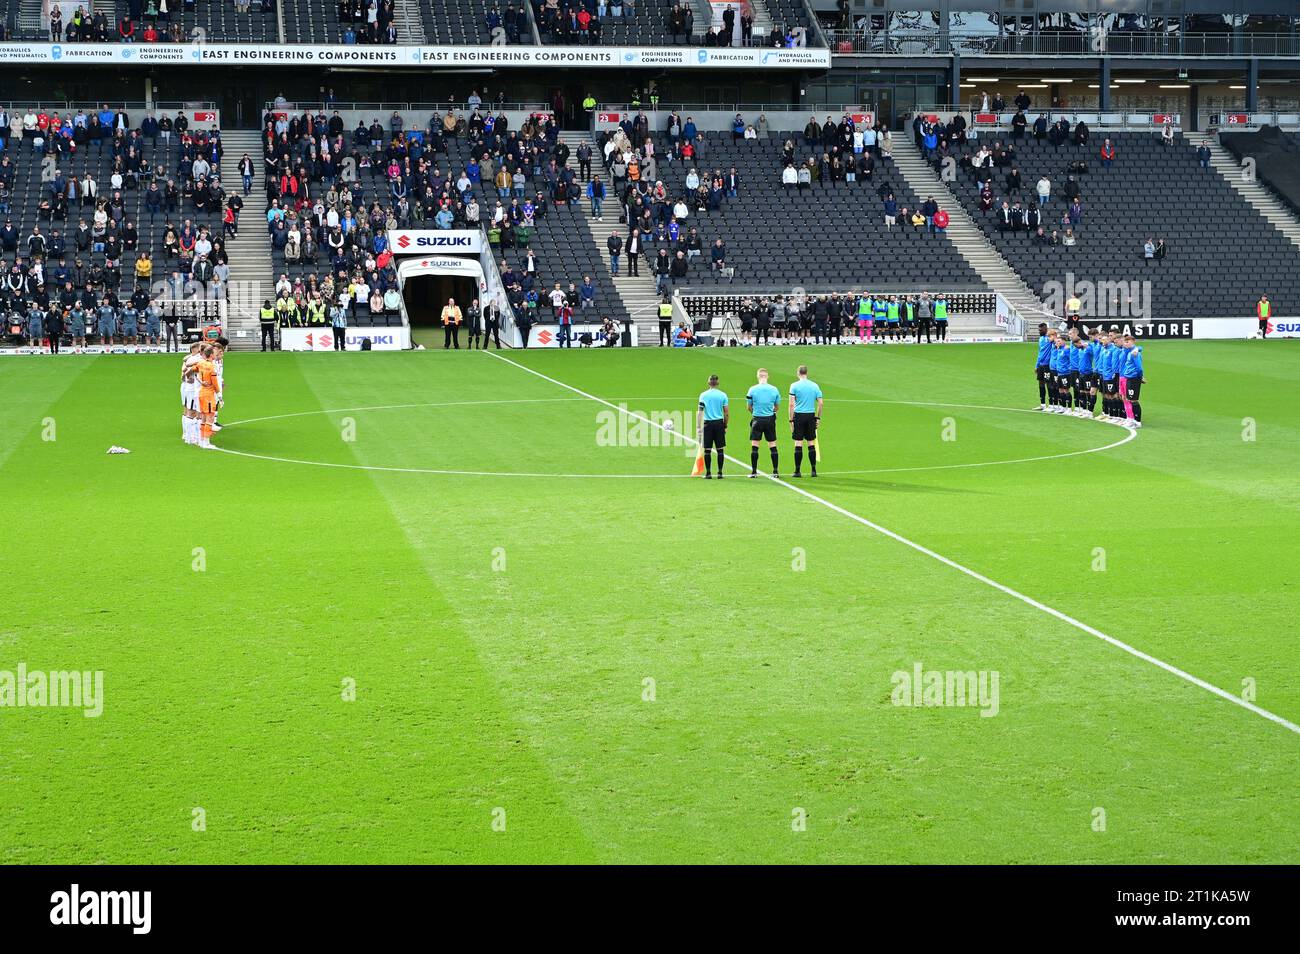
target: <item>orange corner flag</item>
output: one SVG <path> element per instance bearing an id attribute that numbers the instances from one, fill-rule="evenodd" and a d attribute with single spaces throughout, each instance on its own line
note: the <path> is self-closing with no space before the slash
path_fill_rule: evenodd
<path id="1" fill-rule="evenodd" d="M 704 472 L 704 452 L 703 445 L 699 444 L 697 453 L 690 477 L 697 477 L 702 476 Z"/>

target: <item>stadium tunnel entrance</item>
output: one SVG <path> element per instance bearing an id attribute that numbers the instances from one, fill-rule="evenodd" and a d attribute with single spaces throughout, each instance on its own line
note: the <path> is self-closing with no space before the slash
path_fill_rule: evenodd
<path id="1" fill-rule="evenodd" d="M 484 300 L 486 283 L 482 264 L 477 256 L 462 256 L 447 254 L 427 255 L 421 256 L 401 256 L 397 258 L 396 270 L 407 323 L 413 328 L 441 326 L 441 310 L 452 298 L 461 309 L 467 324 L 471 304 L 475 299 Z"/>
<path id="2" fill-rule="evenodd" d="M 402 282 L 401 290 L 409 324 L 414 327 L 441 327 L 441 310 L 452 298 L 467 317 L 470 303 L 479 296 L 477 284 L 472 277 L 443 273 L 429 273 L 411 276 Z"/>

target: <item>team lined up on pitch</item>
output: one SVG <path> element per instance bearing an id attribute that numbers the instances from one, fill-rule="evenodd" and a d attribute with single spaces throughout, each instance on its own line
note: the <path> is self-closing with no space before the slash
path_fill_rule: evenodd
<path id="1" fill-rule="evenodd" d="M 181 370 L 182 424 L 182 437 L 184 442 L 205 449 L 215 449 L 211 442 L 211 435 L 222 428 L 217 422 L 217 414 L 221 406 L 224 389 L 223 366 L 228 340 L 222 336 L 215 342 L 191 344 L 189 353 L 183 361 Z"/>
<path id="2" fill-rule="evenodd" d="M 1144 368 L 1142 352 L 1133 335 L 1099 330 L 1090 338 L 1076 327 L 1070 327 L 1065 335 L 1041 322 L 1035 371 L 1039 390 L 1039 411 L 1089 418 L 1094 416 L 1100 393 L 1102 408 L 1096 419 L 1133 428 L 1142 428 L 1141 388 L 1144 381 Z"/>

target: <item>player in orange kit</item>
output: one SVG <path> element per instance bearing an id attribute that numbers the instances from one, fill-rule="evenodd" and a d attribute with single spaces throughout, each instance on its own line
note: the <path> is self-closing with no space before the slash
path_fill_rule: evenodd
<path id="1" fill-rule="evenodd" d="M 205 449 L 215 449 L 211 443 L 212 425 L 216 414 L 221 387 L 220 380 L 213 359 L 215 347 L 211 344 L 204 344 L 200 350 L 201 359 L 197 366 L 199 385 L 199 410 L 201 418 L 201 438 L 199 446 Z"/>

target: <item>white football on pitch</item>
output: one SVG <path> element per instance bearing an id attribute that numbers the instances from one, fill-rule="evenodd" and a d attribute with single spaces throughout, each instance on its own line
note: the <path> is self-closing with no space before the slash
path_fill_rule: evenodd
<path id="1" fill-rule="evenodd" d="M 672 419 L 666 419 L 663 423 L 663 429 L 671 431 L 675 428 Z"/>

